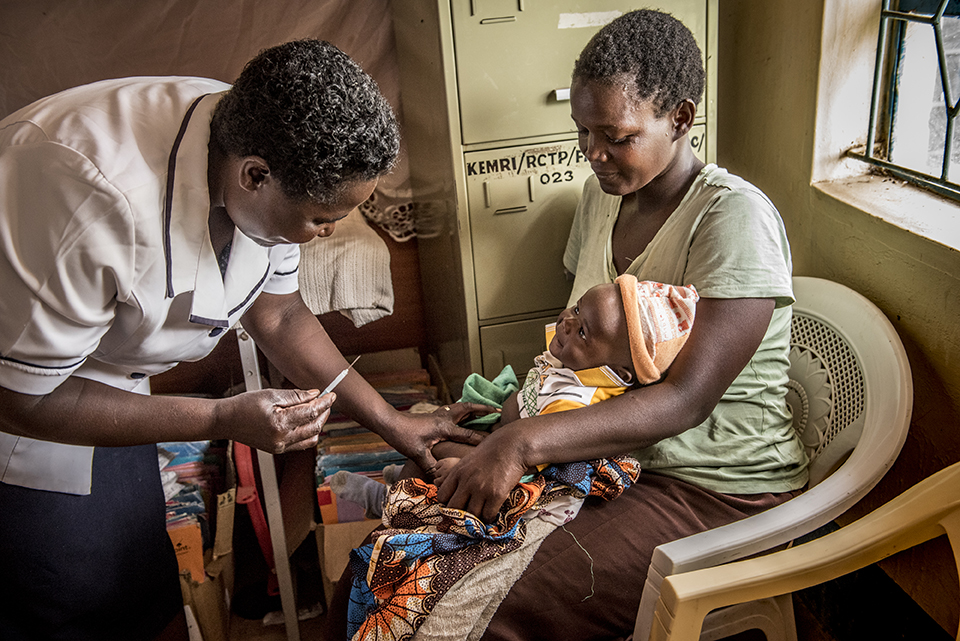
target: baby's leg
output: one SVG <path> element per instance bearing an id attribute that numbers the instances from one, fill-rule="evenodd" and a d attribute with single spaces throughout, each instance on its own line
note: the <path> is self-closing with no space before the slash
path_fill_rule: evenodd
<path id="1" fill-rule="evenodd" d="M 335 473 L 330 480 L 330 488 L 337 496 L 355 503 L 363 507 L 367 518 L 381 518 L 386 497 L 387 487 L 381 483 L 361 474 L 341 470 Z"/>
<path id="2" fill-rule="evenodd" d="M 440 471 L 442 462 L 447 459 L 455 459 L 456 462 L 476 446 L 450 441 L 443 441 L 433 446 L 432 451 L 433 455 L 438 461 L 438 475 Z M 411 478 L 418 478 L 427 482 L 439 485 L 442 480 L 438 477 L 430 478 L 415 464 L 411 461 L 406 461 L 398 479 Z M 453 465 L 450 465 L 446 470 L 447 475 L 452 468 Z"/>
<path id="3" fill-rule="evenodd" d="M 434 484 L 438 487 L 440 486 L 460 460 L 460 457 L 451 457 L 438 460 L 437 470 L 434 479 Z"/>

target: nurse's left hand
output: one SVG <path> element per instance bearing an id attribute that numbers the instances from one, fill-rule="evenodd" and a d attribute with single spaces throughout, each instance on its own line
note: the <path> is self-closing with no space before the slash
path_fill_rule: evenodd
<path id="1" fill-rule="evenodd" d="M 218 433 L 227 435 L 226 437 L 265 451 L 277 454 L 288 451 L 306 449 L 317 445 L 322 428 L 329 416 L 331 407 L 336 398 L 334 392 L 321 396 L 319 390 L 268 389 L 243 393 L 220 401 L 217 414 Z"/>
<path id="2" fill-rule="evenodd" d="M 437 470 L 437 462 L 430 449 L 439 442 L 448 440 L 477 446 L 487 434 L 456 425 L 461 421 L 472 416 L 479 416 L 498 411 L 493 407 L 472 403 L 454 403 L 442 407 L 432 413 L 420 414 L 399 413 L 389 435 L 380 434 L 397 450 L 412 460 L 430 477 L 434 476 Z"/>

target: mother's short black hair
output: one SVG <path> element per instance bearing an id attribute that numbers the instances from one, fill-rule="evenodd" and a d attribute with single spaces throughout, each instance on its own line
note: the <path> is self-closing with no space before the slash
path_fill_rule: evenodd
<path id="1" fill-rule="evenodd" d="M 395 115 L 374 81 L 354 61 L 332 44 L 318 40 L 308 39 L 285 43 L 262 51 L 247 64 L 233 86 L 217 104 L 211 125 L 212 140 L 226 153 L 237 156 L 257 155 L 264 159 L 286 195 L 296 200 L 307 199 L 326 204 L 337 202 L 345 182 L 371 180 L 389 171 L 395 161 L 399 148 L 399 129 Z"/>
<path id="2" fill-rule="evenodd" d="M 602 82 L 613 82 L 625 75 L 634 78 L 634 89 L 638 98 L 653 101 L 657 117 L 661 116 L 687 98 L 698 104 L 703 93 L 705 74 L 700 50 L 691 31 L 677 19 L 668 14 L 652 10 L 638 10 L 620 16 L 599 30 L 585 47 L 575 63 L 573 74 L 574 80 L 590 80 Z"/>

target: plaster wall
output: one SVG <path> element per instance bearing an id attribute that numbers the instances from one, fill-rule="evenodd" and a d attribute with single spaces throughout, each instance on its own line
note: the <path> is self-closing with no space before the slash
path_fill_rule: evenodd
<path id="1" fill-rule="evenodd" d="M 864 166 L 840 159 L 841 149 L 865 138 L 880 0 L 722 0 L 719 15 L 718 163 L 763 188 L 782 212 L 793 251 L 795 274 L 823 277 L 846 284 L 871 299 L 891 320 L 906 348 L 913 372 L 915 397 L 911 429 L 905 447 L 891 471 L 845 520 L 860 516 L 960 457 L 960 253 L 954 240 L 960 227 L 955 218 L 960 207 L 880 177 L 863 177 Z M 957 577 L 952 555 L 943 538 L 883 561 L 882 568 L 948 632 L 956 633 L 958 614 Z"/>

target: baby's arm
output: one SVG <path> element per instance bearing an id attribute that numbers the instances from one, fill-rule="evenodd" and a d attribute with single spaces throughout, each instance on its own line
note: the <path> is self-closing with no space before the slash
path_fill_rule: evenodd
<path id="1" fill-rule="evenodd" d="M 441 441 L 433 446 L 431 451 L 438 463 L 438 474 L 448 474 L 459 460 L 470 450 L 476 446 L 450 441 Z M 407 460 L 398 478 L 418 478 L 428 482 L 433 482 L 439 486 L 440 482 L 440 476 L 430 479 L 417 464 Z M 443 463 L 449 459 L 450 463 Z"/>
<path id="2" fill-rule="evenodd" d="M 506 399 L 502 405 L 500 421 L 492 426 L 491 432 L 503 426 L 520 418 L 520 412 L 518 400 L 518 392 L 514 392 Z"/>
<path id="3" fill-rule="evenodd" d="M 476 446 L 450 441 L 442 441 L 433 446 L 432 453 L 438 462 L 436 474 L 433 480 L 436 485 L 440 486 L 446 477 L 464 455 Z M 491 427 L 491 431 L 498 429 L 504 425 L 519 419 L 519 407 L 517 399 L 518 393 L 514 392 L 503 402 L 500 420 Z"/>

